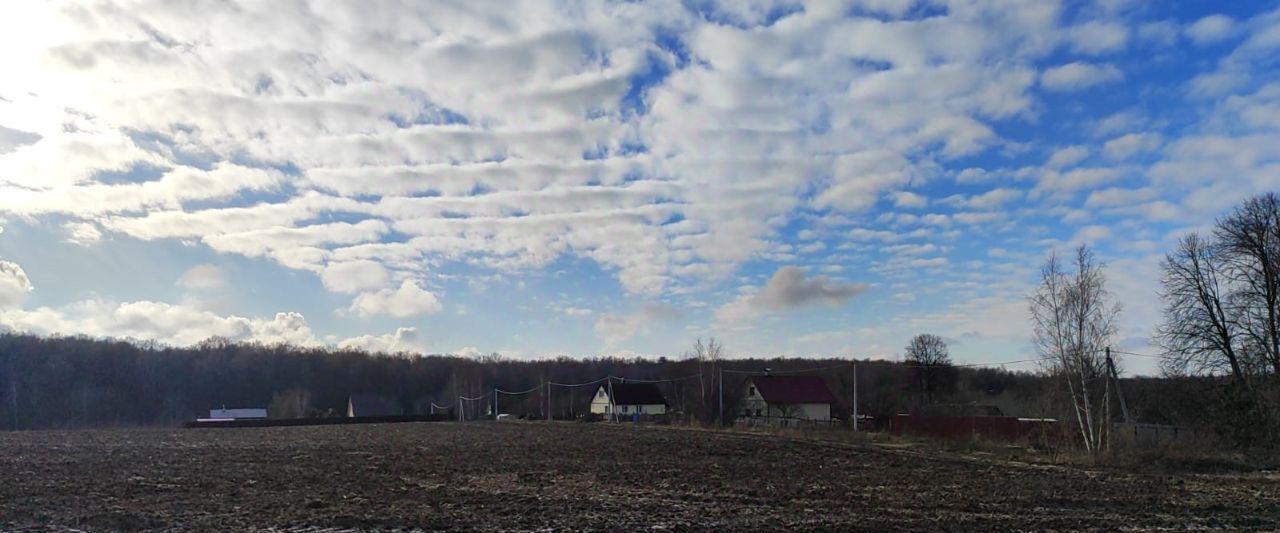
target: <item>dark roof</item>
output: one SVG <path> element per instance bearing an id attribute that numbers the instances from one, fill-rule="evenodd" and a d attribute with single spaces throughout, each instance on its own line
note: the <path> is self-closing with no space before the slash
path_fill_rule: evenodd
<path id="1" fill-rule="evenodd" d="M 391 398 L 382 395 L 372 394 L 356 394 L 349 397 L 349 405 L 354 416 L 393 416 L 403 414 L 400 405 Z"/>
<path id="2" fill-rule="evenodd" d="M 655 383 L 612 383 L 613 403 L 619 405 L 649 405 L 666 404 L 665 398 Z M 609 391 L 609 385 L 605 384 L 605 390 Z"/>
<path id="3" fill-rule="evenodd" d="M 816 376 L 755 376 L 748 379 L 757 389 L 766 402 L 780 404 L 819 403 L 836 403 L 836 399 L 827 386 L 823 378 Z"/>

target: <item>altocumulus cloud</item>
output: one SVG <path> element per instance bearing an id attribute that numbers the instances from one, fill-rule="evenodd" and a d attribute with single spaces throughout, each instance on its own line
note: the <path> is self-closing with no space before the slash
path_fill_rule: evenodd
<path id="1" fill-rule="evenodd" d="M 444 309 L 486 311 L 467 290 L 476 279 L 506 279 L 538 289 L 542 272 L 570 263 L 605 275 L 573 309 L 595 309 L 595 340 L 620 344 L 669 322 L 638 302 L 666 302 L 686 309 L 691 332 L 714 321 L 847 303 L 863 286 L 805 272 L 842 272 L 864 283 L 900 287 L 867 298 L 886 298 L 913 283 L 936 282 L 938 292 L 921 292 L 916 313 L 987 297 L 1021 308 L 1028 261 L 1080 236 L 1106 246 L 1131 235 L 1149 249 L 1175 228 L 1201 225 L 1245 195 L 1274 188 L 1280 88 L 1274 65 L 1280 11 L 1260 3 L 1233 3 L 1233 14 L 1203 16 L 1122 2 L 822 2 L 600 2 L 430 3 L 384 0 L 357 3 L 232 1 L 196 4 L 155 0 L 105 0 L 91 3 L 0 2 L 0 42 L 7 68 L 0 80 L 0 215 L 18 243 L 32 243 L 31 228 L 52 226 L 75 254 L 110 254 L 190 245 L 199 254 L 229 256 L 248 283 L 260 269 L 288 269 L 330 293 L 321 304 L 362 318 L 355 327 L 379 327 L 360 342 L 396 345 L 395 323 Z M 335 309 L 286 309 L 284 315 L 247 317 L 143 300 L 123 282 L 73 295 L 39 295 L 53 306 L 29 309 L 30 280 L 13 264 L 0 271 L 0 320 L 32 330 L 154 336 L 176 342 L 201 334 L 315 340 L 301 313 L 316 318 Z M 907 322 L 888 316 L 850 318 L 886 330 Z M 770 276 L 760 287 L 734 293 L 735 278 Z M 515 336 L 519 321 L 496 312 L 491 318 Z M 1158 56 L 1177 69 L 1142 67 Z M 189 264 L 163 273 L 174 280 Z M 1133 323 L 1126 336 L 1152 325 Z"/>

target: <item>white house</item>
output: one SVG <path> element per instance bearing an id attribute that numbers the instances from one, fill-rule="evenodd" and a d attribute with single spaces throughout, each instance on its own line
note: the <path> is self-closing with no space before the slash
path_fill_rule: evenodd
<path id="1" fill-rule="evenodd" d="M 209 419 L 221 420 L 232 419 L 245 419 L 268 418 L 267 409 L 263 408 L 238 408 L 228 409 L 224 407 L 220 409 L 211 409 L 209 413 Z"/>
<path id="2" fill-rule="evenodd" d="M 763 420 L 784 420 L 827 421 L 831 419 L 831 406 L 837 401 L 822 378 L 817 376 L 765 376 L 749 377 L 744 383 L 740 417 L 750 422 L 758 423 Z"/>
<path id="3" fill-rule="evenodd" d="M 667 405 L 664 397 L 655 383 L 607 383 L 600 386 L 593 397 L 590 407 L 590 413 L 610 416 L 615 408 L 618 415 L 624 417 L 636 414 L 647 415 L 661 415 L 666 413 Z M 612 402 L 610 398 L 610 390 L 613 395 Z"/>

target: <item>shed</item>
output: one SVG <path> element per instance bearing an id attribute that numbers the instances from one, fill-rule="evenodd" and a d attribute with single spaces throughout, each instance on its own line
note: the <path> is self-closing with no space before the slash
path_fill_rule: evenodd
<path id="1" fill-rule="evenodd" d="M 652 383 L 624 383 L 601 384 L 592 399 L 590 410 L 593 414 L 612 415 L 612 409 L 616 408 L 618 414 L 623 415 L 639 414 L 644 415 L 661 415 L 666 413 L 667 405 L 665 398 L 656 384 Z M 609 394 L 612 393 L 612 402 Z"/>
<path id="2" fill-rule="evenodd" d="M 359 394 L 349 396 L 347 417 L 393 416 L 403 415 L 403 411 L 399 404 L 391 398 L 383 395 L 371 394 Z"/>

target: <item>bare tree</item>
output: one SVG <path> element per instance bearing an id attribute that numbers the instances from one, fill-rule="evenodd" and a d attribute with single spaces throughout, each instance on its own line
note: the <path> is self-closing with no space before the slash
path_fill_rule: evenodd
<path id="1" fill-rule="evenodd" d="M 1225 271 L 1233 283 L 1232 304 L 1240 315 L 1239 322 L 1252 350 L 1262 357 L 1259 361 L 1245 361 L 1270 367 L 1272 373 L 1280 375 L 1280 197 L 1273 192 L 1250 198 L 1225 217 L 1217 221 L 1214 232 L 1225 261 Z"/>
<path id="2" fill-rule="evenodd" d="M 920 394 L 927 403 L 933 403 L 935 394 L 950 389 L 954 382 L 955 376 L 946 342 L 942 337 L 932 334 L 919 334 L 912 338 L 905 349 L 905 361 L 910 364 L 913 386 L 918 386 Z"/>
<path id="3" fill-rule="evenodd" d="M 1224 259 L 1210 242 L 1194 232 L 1180 239 L 1176 250 L 1166 256 L 1162 263 L 1162 286 L 1161 295 L 1164 317 L 1157 334 L 1157 341 L 1170 357 L 1162 362 L 1166 370 L 1171 374 L 1229 372 L 1238 384 L 1246 388 L 1250 387 L 1241 359 L 1240 344 L 1244 338 L 1238 314 L 1239 309 L 1228 302 L 1230 292 L 1223 275 Z"/>
<path id="4" fill-rule="evenodd" d="M 1091 453 L 1099 453 L 1103 448 L 1108 421 L 1101 411 L 1106 401 L 1106 361 L 1104 352 L 1116 330 L 1116 322 L 1121 307 L 1110 301 L 1111 296 L 1106 287 L 1103 266 L 1087 246 L 1076 248 L 1071 265 L 1064 265 L 1055 254 L 1051 255 L 1041 269 L 1041 282 L 1030 298 L 1030 310 L 1033 322 L 1036 343 L 1041 355 L 1048 359 L 1048 368 L 1052 374 L 1062 377 L 1067 385 L 1072 405 L 1086 450 Z"/>
<path id="5" fill-rule="evenodd" d="M 715 413 L 712 403 L 717 386 L 716 378 L 719 374 L 720 361 L 724 356 L 724 346 L 712 336 L 704 345 L 701 338 L 697 339 L 691 351 L 686 353 L 686 357 L 694 359 L 698 361 L 700 392 L 702 399 L 702 404 L 704 421 L 708 422 L 716 418 L 710 414 Z M 723 386 L 722 382 L 719 386 Z"/>

